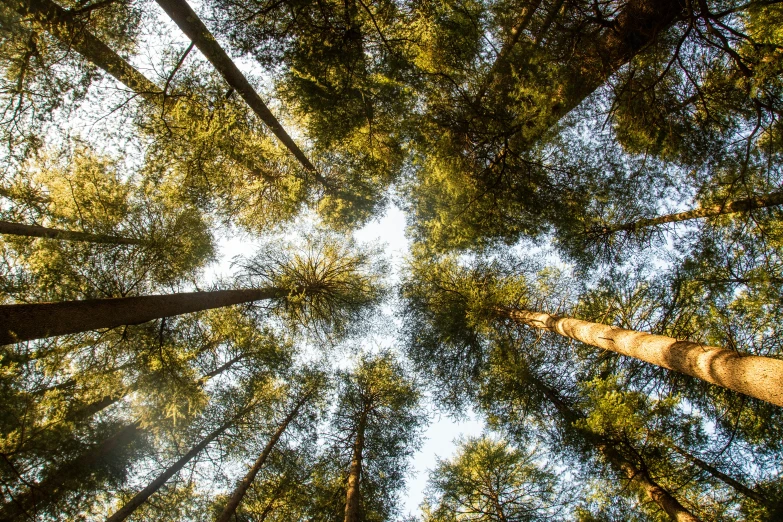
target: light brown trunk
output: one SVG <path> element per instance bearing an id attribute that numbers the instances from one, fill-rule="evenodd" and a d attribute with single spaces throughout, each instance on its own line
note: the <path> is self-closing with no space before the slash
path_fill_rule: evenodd
<path id="1" fill-rule="evenodd" d="M 83 479 L 91 475 L 107 456 L 119 448 L 129 445 L 141 432 L 138 421 L 126 426 L 117 433 L 75 459 L 47 474 L 41 482 L 34 484 L 24 493 L 17 496 L 0 508 L 0 522 L 27 519 L 38 519 L 38 513 L 58 501 L 65 492 L 79 487 Z"/>
<path id="2" fill-rule="evenodd" d="M 596 227 L 595 231 L 604 234 L 610 234 L 622 231 L 634 232 L 641 229 L 663 224 L 679 222 L 701 218 L 713 217 L 775 206 L 783 204 L 783 191 L 737 200 L 725 203 L 657 217 L 641 219 L 623 224 L 600 227 Z"/>
<path id="3" fill-rule="evenodd" d="M 230 86 L 239 93 L 254 112 L 272 131 L 275 135 L 308 171 L 316 172 L 315 168 L 309 160 L 288 134 L 241 72 L 218 43 L 214 37 L 185 0 L 156 0 L 161 7 L 221 74 Z"/>
<path id="4" fill-rule="evenodd" d="M 155 319 L 260 300 L 286 297 L 287 291 L 275 288 L 227 290 L 130 297 L 49 303 L 0 305 L 0 345 L 54 336 L 142 323 Z"/>
<path id="5" fill-rule="evenodd" d="M 115 513 L 108 518 L 106 522 L 119 522 L 124 520 L 129 516 L 174 475 L 178 472 L 191 460 L 209 444 L 235 423 L 236 418 L 230 421 L 225 423 L 193 447 L 183 456 L 156 478 L 150 484 L 137 494 Z"/>
<path id="6" fill-rule="evenodd" d="M 531 375 L 530 378 L 536 388 L 554 405 L 566 422 L 569 428 L 577 432 L 603 455 L 612 467 L 626 476 L 630 482 L 640 486 L 647 496 L 669 515 L 672 519 L 678 522 L 700 522 L 700 519 L 687 510 L 673 495 L 656 483 L 645 469 L 641 469 L 618 452 L 611 443 L 602 437 L 586 429 L 576 427 L 574 423 L 583 418 L 582 414 L 576 411 L 562 399 L 559 393 L 548 386 L 536 377 Z"/>
<path id="7" fill-rule="evenodd" d="M 247 491 L 252 484 L 270 454 L 290 423 L 297 415 L 302 406 L 311 398 L 314 391 L 305 394 L 295 406 L 293 410 L 289 413 L 270 439 L 260 455 L 251 468 L 236 488 L 220 516 L 218 517 L 217 522 L 229 522 L 231 518 L 234 514 Z"/>
<path id="8" fill-rule="evenodd" d="M 689 341 L 682 341 L 669 337 L 613 327 L 602 324 L 519 309 L 498 308 L 499 315 L 534 328 L 548 330 L 593 346 L 635 358 L 665 368 L 679 372 L 779 406 L 783 406 L 783 360 L 750 355 L 742 355 L 734 351 L 718 347 L 707 346 Z"/>
<path id="9" fill-rule="evenodd" d="M 47 228 L 35 225 L 29 225 L 0 221 L 0 234 L 14 235 L 30 237 L 47 238 L 60 240 L 88 242 L 94 243 L 109 244 L 144 245 L 142 240 L 102 234 L 94 234 L 82 232 Z"/>
<path id="10" fill-rule="evenodd" d="M 367 409 L 363 410 L 357 426 L 357 433 L 354 445 L 351 463 L 348 477 L 347 486 L 345 512 L 344 522 L 359 522 L 360 502 L 360 490 L 362 467 L 362 455 L 364 447 L 364 440 L 367 418 Z"/>

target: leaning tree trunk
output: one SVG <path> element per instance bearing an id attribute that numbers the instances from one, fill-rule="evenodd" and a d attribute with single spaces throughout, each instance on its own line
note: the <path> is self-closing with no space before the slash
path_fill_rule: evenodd
<path id="1" fill-rule="evenodd" d="M 317 170 L 277 120 L 245 77 L 218 43 L 214 37 L 185 0 L 156 0 L 161 7 L 221 74 L 230 86 L 239 93 L 254 112 L 272 131 L 276 136 L 307 170 L 317 174 Z"/>
<path id="2" fill-rule="evenodd" d="M 107 244 L 144 245 L 144 240 L 108 235 L 47 228 L 35 225 L 29 225 L 0 221 L 0 234 L 24 236 L 29 237 L 48 238 L 60 240 L 88 242 L 94 243 Z"/>
<path id="3" fill-rule="evenodd" d="M 680 455 L 686 460 L 700 468 L 725 484 L 732 488 L 737 492 L 769 508 L 773 508 L 777 505 L 764 495 L 752 489 L 730 476 L 722 472 L 710 464 L 675 444 L 666 442 L 666 446 Z"/>
<path id="4" fill-rule="evenodd" d="M 217 522 L 229 522 L 236 511 L 246 492 L 249 488 L 270 454 L 290 423 L 297 415 L 302 406 L 312 397 L 313 391 L 305 394 L 296 404 L 294 408 L 286 417 L 275 432 L 251 468 L 236 488 L 220 516 L 218 517 Z"/>
<path id="5" fill-rule="evenodd" d="M 607 235 L 622 231 L 635 232 L 645 228 L 663 224 L 680 222 L 694 219 L 712 217 L 729 214 L 776 206 L 783 204 L 783 191 L 731 201 L 725 203 L 652 218 L 647 218 L 621 224 L 595 227 L 592 232 Z"/>
<path id="6" fill-rule="evenodd" d="M 278 288 L 226 290 L 204 292 L 194 292 L 173 294 L 46 303 L 4 305 L 0 306 L 0 345 L 61 335 L 142 323 L 155 319 L 260 300 L 265 300 L 285 297 L 289 292 Z"/>
<path id="7" fill-rule="evenodd" d="M 740 354 L 732 350 L 679 340 L 669 337 L 619 328 L 572 318 L 560 317 L 543 313 L 511 308 L 497 308 L 498 314 L 515 322 L 539 329 L 548 330 L 593 346 L 628 356 L 665 368 L 679 372 L 779 406 L 783 406 L 783 360 L 766 357 Z"/>
<path id="8" fill-rule="evenodd" d="M 50 0 L 0 0 L 25 18 L 30 18 L 43 29 L 51 34 L 69 48 L 75 50 L 90 62 L 106 72 L 148 102 L 159 106 L 164 103 L 163 89 L 156 85 L 99 39 L 93 35 L 67 11 Z M 234 149 L 225 152 L 232 160 L 257 176 L 271 182 L 274 178 L 256 166 L 252 160 L 239 154 Z"/>
<path id="9" fill-rule="evenodd" d="M 225 423 L 211 433 L 204 439 L 194 446 L 184 455 L 162 473 L 146 487 L 138 493 L 121 508 L 108 518 L 106 522 L 119 522 L 124 520 L 129 516 L 174 475 L 180 471 L 184 466 L 198 454 L 209 444 L 234 424 L 238 417 Z"/>
<path id="10" fill-rule="evenodd" d="M 78 489 L 85 479 L 100 468 L 107 457 L 118 449 L 127 446 L 133 442 L 141 432 L 139 420 L 124 427 L 118 432 L 73 460 L 46 474 L 45 478 L 36 484 L 31 484 L 28 490 L 24 493 L 15 497 L 0 508 L 0 522 L 13 521 L 29 518 L 38 520 L 39 513 L 58 501 L 67 490 Z"/>
<path id="11" fill-rule="evenodd" d="M 347 484 L 345 512 L 344 522 L 360 522 L 360 490 L 362 467 L 362 456 L 364 448 L 364 441 L 367 418 L 367 409 L 365 408 L 362 412 L 357 428 L 357 433 L 354 446 Z"/>
<path id="12" fill-rule="evenodd" d="M 599 451 L 614 469 L 627 477 L 630 483 L 635 484 L 643 490 L 647 497 L 661 508 L 674 520 L 678 522 L 700 522 L 699 518 L 694 515 L 687 509 L 667 490 L 658 484 L 650 475 L 646 468 L 638 466 L 628 459 L 615 448 L 614 444 L 603 437 L 587 429 L 577 427 L 576 423 L 585 417 L 575 410 L 561 397 L 559 393 L 534 376 L 530 376 L 531 380 L 536 388 L 553 404 L 565 421 L 569 429 L 573 430 L 577 433 L 591 446 Z"/>

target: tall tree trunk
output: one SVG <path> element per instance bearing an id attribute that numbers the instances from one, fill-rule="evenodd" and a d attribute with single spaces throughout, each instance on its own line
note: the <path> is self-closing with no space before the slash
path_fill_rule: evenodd
<path id="1" fill-rule="evenodd" d="M 587 429 L 575 427 L 575 423 L 584 417 L 581 413 L 576 411 L 561 397 L 559 393 L 534 376 L 530 375 L 531 382 L 555 407 L 564 419 L 569 429 L 576 431 L 587 443 L 599 451 L 606 459 L 612 467 L 627 477 L 630 483 L 634 483 L 643 490 L 646 495 L 670 516 L 674 520 L 678 522 L 700 522 L 699 518 L 694 515 L 688 510 L 668 491 L 653 480 L 646 468 L 637 466 L 617 451 L 611 442 Z"/>
<path id="2" fill-rule="evenodd" d="M 666 443 L 666 446 L 674 451 L 690 462 L 724 483 L 739 493 L 769 508 L 775 508 L 775 503 L 762 494 L 746 486 L 732 477 L 722 472 L 710 464 L 673 443 Z"/>
<path id="3" fill-rule="evenodd" d="M 593 346 L 635 358 L 655 365 L 682 373 L 779 406 L 783 406 L 783 360 L 750 355 L 743 355 L 728 349 L 703 345 L 698 343 L 609 326 L 601 324 L 525 310 L 508 308 L 497 308 L 498 314 L 515 322 L 539 329 L 548 330 Z"/>
<path id="4" fill-rule="evenodd" d="M 0 345 L 54 336 L 142 323 L 155 319 L 260 300 L 284 298 L 289 292 L 276 288 L 226 290 L 131 297 L 45 303 L 4 305 L 0 306 Z"/>
<path id="5" fill-rule="evenodd" d="M 731 201 L 725 203 L 652 218 L 647 218 L 621 224 L 595 227 L 592 232 L 606 235 L 622 231 L 635 232 L 641 229 L 658 225 L 708 217 L 713 217 L 775 206 L 783 204 L 783 191 Z"/>
<path id="6" fill-rule="evenodd" d="M 26 492 L 15 497 L 0 508 L 0 522 L 13 521 L 25 519 L 38 519 L 38 513 L 59 500 L 65 492 L 71 489 L 78 489 L 82 482 L 100 467 L 108 456 L 115 451 L 132 443 L 142 431 L 139 427 L 141 422 L 137 421 L 124 427 L 114 435 L 95 446 L 78 457 L 47 474 L 45 478 L 36 484 L 32 484 Z"/>
<path id="7" fill-rule="evenodd" d="M 362 413 L 357 426 L 357 433 L 354 445 L 352 457 L 347 484 L 346 501 L 344 522 L 360 522 L 360 490 L 362 467 L 362 458 L 366 425 L 368 412 L 366 406 Z"/>
<path id="8" fill-rule="evenodd" d="M 106 244 L 144 245 L 144 241 L 137 239 L 108 235 L 47 228 L 35 225 L 29 225 L 0 221 L 0 234 L 24 236 L 30 237 L 47 238 L 70 241 L 77 241 Z"/>
<path id="9" fill-rule="evenodd" d="M 296 404 L 294 408 L 286 417 L 275 432 L 251 468 L 236 488 L 220 516 L 218 517 L 217 522 L 229 522 L 236 511 L 241 501 L 270 454 L 290 423 L 297 415 L 302 406 L 312 397 L 314 390 L 306 393 Z"/>
<path id="10" fill-rule="evenodd" d="M 69 15 L 69 12 L 50 0 L 0 0 L 26 18 L 31 18 L 43 29 L 51 34 L 65 45 L 75 50 L 90 62 L 103 70 L 148 102 L 159 106 L 164 103 L 163 90 L 148 79 L 140 72 L 86 29 L 81 22 Z M 274 177 L 257 167 L 252 160 L 239 154 L 233 150 L 229 150 L 225 153 L 234 161 L 255 175 L 268 181 L 274 181 Z M 316 179 L 320 182 L 325 180 L 319 175 Z"/>
<path id="11" fill-rule="evenodd" d="M 198 454 L 209 444 L 234 424 L 238 416 L 222 425 L 193 447 L 184 455 L 169 467 L 146 487 L 138 493 L 121 508 L 108 518 L 106 522 L 119 522 L 124 520 L 129 516 L 175 474 L 179 472 L 184 466 Z"/>
<path id="12" fill-rule="evenodd" d="M 221 74 L 230 86 L 238 92 L 255 113 L 272 131 L 275 135 L 308 171 L 318 173 L 313 165 L 288 134 L 241 72 L 217 42 L 214 37 L 185 0 L 156 0 L 161 7 Z"/>

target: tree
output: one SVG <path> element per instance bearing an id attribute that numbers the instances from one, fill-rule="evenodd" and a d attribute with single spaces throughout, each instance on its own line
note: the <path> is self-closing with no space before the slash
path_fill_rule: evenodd
<path id="1" fill-rule="evenodd" d="M 538 464 L 534 453 L 517 450 L 504 441 L 484 437 L 464 439 L 457 447 L 456 455 L 451 459 L 439 460 L 436 468 L 430 472 L 427 497 L 425 505 L 426 520 L 432 521 L 461 519 L 483 521 L 502 521 L 549 520 L 557 517 L 558 507 L 566 504 L 565 491 L 558 486 L 555 474 L 547 467 Z"/>

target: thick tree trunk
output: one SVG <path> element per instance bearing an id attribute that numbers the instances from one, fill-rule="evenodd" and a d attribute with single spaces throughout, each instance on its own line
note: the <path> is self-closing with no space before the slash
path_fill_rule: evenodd
<path id="1" fill-rule="evenodd" d="M 256 476 L 261 469 L 277 443 L 292 420 L 297 416 L 300 409 L 312 396 L 313 391 L 305 394 L 286 417 L 270 439 L 260 455 L 251 468 L 236 488 L 220 516 L 218 517 L 217 522 L 229 522 L 236 511 L 245 494 L 254 481 Z"/>
<path id="2" fill-rule="evenodd" d="M 230 86 L 238 92 L 255 113 L 272 131 L 275 135 L 308 171 L 316 172 L 316 169 L 274 116 L 245 77 L 218 43 L 214 37 L 185 0 L 155 0 L 221 74 Z"/>
<path id="3" fill-rule="evenodd" d="M 774 508 L 775 504 L 765 496 L 758 492 L 746 486 L 732 477 L 722 472 L 710 464 L 673 443 L 668 443 L 665 445 L 674 451 L 690 462 L 724 483 L 739 493 L 769 508 Z"/>
<path id="4" fill-rule="evenodd" d="M 129 516 L 175 474 L 179 472 L 184 466 L 198 454 L 209 444 L 235 423 L 235 418 L 219 427 L 191 449 L 135 496 L 116 512 L 106 520 L 109 522 L 119 522 L 124 520 Z"/>
<path id="5" fill-rule="evenodd" d="M 0 234 L 14 235 L 30 237 L 47 238 L 70 241 L 77 241 L 106 244 L 142 245 L 144 241 L 137 239 L 108 235 L 87 233 L 83 232 L 54 229 L 33 225 L 29 225 L 0 221 Z"/>
<path id="6" fill-rule="evenodd" d="M 588 430 L 576 427 L 575 423 L 584 416 L 576 411 L 554 390 L 534 376 L 530 376 L 531 380 L 536 388 L 552 403 L 562 416 L 569 428 L 578 432 L 585 441 L 600 452 L 611 466 L 628 478 L 629 482 L 634 483 L 644 491 L 646 495 L 670 516 L 674 520 L 678 522 L 700 522 L 699 518 L 694 515 L 681 504 L 672 494 L 655 482 L 646 469 L 637 466 L 625 457 L 608 441 L 602 437 Z"/>
<path id="7" fill-rule="evenodd" d="M 658 225 L 685 221 L 694 219 L 712 217 L 770 207 L 783 204 L 783 191 L 732 201 L 722 204 L 651 218 L 640 219 L 632 222 L 595 228 L 594 232 L 606 235 L 622 231 L 635 232 L 641 229 Z"/>
<path id="8" fill-rule="evenodd" d="M 687 341 L 681 341 L 670 337 L 623 329 L 596 323 L 519 309 L 498 308 L 499 315 L 530 327 L 552 331 L 592 346 L 608 350 L 682 373 L 779 406 L 783 406 L 783 360 L 750 355 L 742 355 L 734 351 Z"/>
<path id="9" fill-rule="evenodd" d="M 138 421 L 126 426 L 117 433 L 75 459 L 47 474 L 41 482 L 31 485 L 28 491 L 15 497 L 0 509 L 0 522 L 12 521 L 26 519 L 38 519 L 38 513 L 59 500 L 66 491 L 78 488 L 82 482 L 99 468 L 108 456 L 119 448 L 129 445 L 141 432 Z"/>
<path id="10" fill-rule="evenodd" d="M 365 408 L 362 412 L 357 428 L 357 433 L 354 445 L 351 464 L 348 477 L 347 486 L 345 512 L 344 522 L 360 522 L 360 490 L 362 467 L 362 461 L 364 446 L 364 441 L 367 418 L 367 409 Z"/>
<path id="11" fill-rule="evenodd" d="M 227 290 L 159 295 L 47 303 L 4 305 L 0 306 L 0 345 L 54 336 L 142 323 L 155 319 L 260 300 L 272 299 L 285 297 L 289 292 L 276 288 Z"/>

